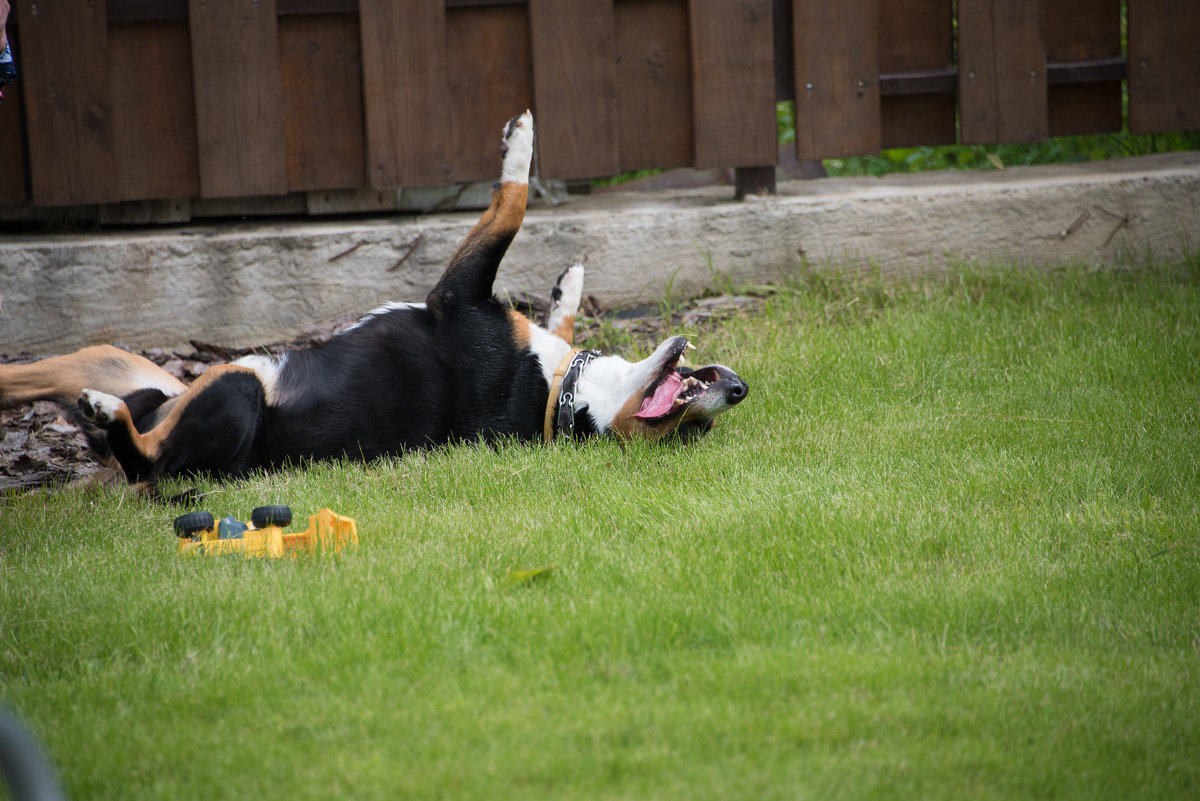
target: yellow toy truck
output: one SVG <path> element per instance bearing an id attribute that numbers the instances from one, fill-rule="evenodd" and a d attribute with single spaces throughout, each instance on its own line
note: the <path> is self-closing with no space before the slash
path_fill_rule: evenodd
<path id="1" fill-rule="evenodd" d="M 249 525 L 231 516 L 216 521 L 209 512 L 193 512 L 176 517 L 173 528 L 179 538 L 178 551 L 182 556 L 240 554 L 245 558 L 294 556 L 303 553 L 337 553 L 349 545 L 358 546 L 355 519 L 339 515 L 326 508 L 309 517 L 307 531 L 290 533 L 282 530 L 292 523 L 292 510 L 287 506 L 274 505 L 253 508 Z"/>

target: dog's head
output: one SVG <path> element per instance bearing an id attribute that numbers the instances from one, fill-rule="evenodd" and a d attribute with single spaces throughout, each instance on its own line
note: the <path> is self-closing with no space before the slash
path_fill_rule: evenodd
<path id="1" fill-rule="evenodd" d="M 712 428 L 718 415 L 746 398 L 749 386 L 737 374 L 725 366 L 714 364 L 693 369 L 683 366 L 685 352 L 691 347 L 685 337 L 677 336 L 664 341 L 647 359 L 634 363 L 617 356 L 601 356 L 592 361 L 579 377 L 576 392 L 576 403 L 579 411 L 587 415 L 597 431 L 611 433 L 624 438 L 642 438 L 657 440 L 675 434 L 689 438 L 705 433 Z"/>

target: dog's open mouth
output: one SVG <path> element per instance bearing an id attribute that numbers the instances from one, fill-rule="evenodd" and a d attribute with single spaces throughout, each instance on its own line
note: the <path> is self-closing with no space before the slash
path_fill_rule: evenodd
<path id="1" fill-rule="evenodd" d="M 748 395 L 748 386 L 736 373 L 720 365 L 710 365 L 694 370 L 682 366 L 684 351 L 692 346 L 682 337 L 676 337 L 664 356 L 662 373 L 649 388 L 639 410 L 633 416 L 648 421 L 662 421 L 672 417 L 682 417 L 688 410 L 696 410 L 701 417 L 710 418 L 727 408 L 742 401 Z"/>

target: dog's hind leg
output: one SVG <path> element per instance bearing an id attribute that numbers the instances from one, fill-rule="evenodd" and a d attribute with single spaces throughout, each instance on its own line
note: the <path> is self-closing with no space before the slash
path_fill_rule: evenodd
<path id="1" fill-rule="evenodd" d="M 454 307 L 481 303 L 491 298 L 493 283 L 501 260 L 523 222 L 528 196 L 528 179 L 533 150 L 534 133 L 532 115 L 527 111 L 509 122 L 505 128 L 502 143 L 503 162 L 500 180 L 493 191 L 491 204 L 457 250 L 440 280 L 427 297 L 428 309 L 441 320 Z"/>
<path id="2" fill-rule="evenodd" d="M 206 471 L 230 475 L 239 475 L 258 465 L 256 447 L 265 407 L 265 390 L 257 374 L 246 366 L 218 365 L 208 369 L 186 392 L 161 407 L 144 430 L 140 430 L 128 406 L 120 397 L 92 388 L 83 389 L 78 400 L 81 415 L 108 434 L 109 446 L 131 482 L 152 481 L 163 475 Z"/>
<path id="3" fill-rule="evenodd" d="M 106 345 L 84 348 L 72 354 L 52 357 L 24 365 L 0 365 L 0 408 L 40 400 L 52 400 L 67 405 L 75 403 L 84 388 L 92 388 L 110 395 L 124 397 L 139 390 L 157 389 L 167 396 L 181 395 L 188 387 L 146 358 Z"/>
<path id="4" fill-rule="evenodd" d="M 584 271 L 583 264 L 577 263 L 561 272 L 551 293 L 551 308 L 547 328 L 570 346 L 574 344 L 574 334 L 575 318 L 581 302 Z"/>

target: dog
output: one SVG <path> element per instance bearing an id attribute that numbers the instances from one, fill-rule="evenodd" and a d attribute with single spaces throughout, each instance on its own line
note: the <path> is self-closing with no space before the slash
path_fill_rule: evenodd
<path id="1" fill-rule="evenodd" d="M 460 441 L 549 440 L 606 435 L 657 440 L 675 434 L 687 439 L 708 432 L 718 415 L 747 398 L 748 386 L 734 371 L 718 363 L 692 370 L 682 365 L 689 342 L 680 335 L 665 340 L 648 358 L 635 362 L 574 347 L 574 324 L 582 293 L 584 270 L 578 263 L 561 272 L 553 289 L 550 317 L 545 329 L 492 296 L 498 266 L 524 220 L 534 139 L 533 118 L 528 111 L 506 124 L 501 141 L 502 170 L 488 209 L 464 240 L 423 304 L 390 304 L 375 310 L 321 347 L 292 352 L 280 360 L 255 355 L 209 368 L 188 387 L 147 359 L 112 346 L 97 346 L 23 365 L 0 365 L 0 407 L 44 399 L 75 407 L 94 448 L 118 461 L 130 483 L 150 486 L 163 476 L 206 474 L 227 478 L 327 458 L 366 460 Z"/>

